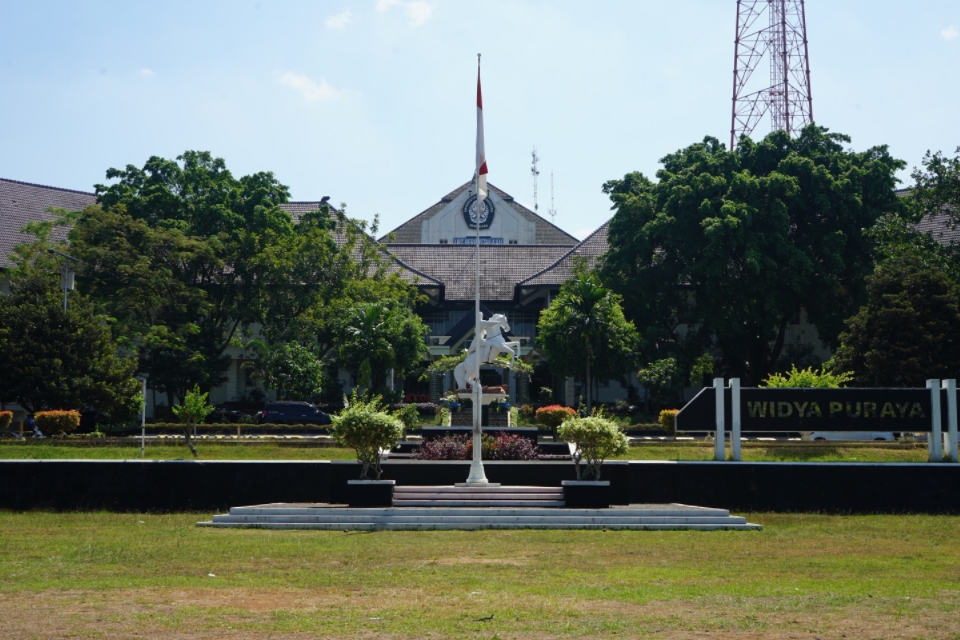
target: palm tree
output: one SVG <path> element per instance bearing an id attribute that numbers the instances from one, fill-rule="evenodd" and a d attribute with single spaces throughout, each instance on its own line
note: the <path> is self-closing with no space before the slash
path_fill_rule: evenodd
<path id="1" fill-rule="evenodd" d="M 592 366 L 595 355 L 604 337 L 604 333 L 608 328 L 607 316 L 611 300 L 611 292 L 599 283 L 593 273 L 582 273 L 576 277 L 569 289 L 569 296 L 562 300 L 561 305 L 567 316 L 566 332 L 572 341 L 581 343 L 584 349 L 586 394 L 588 411 L 592 409 Z"/>
<path id="2" fill-rule="evenodd" d="M 623 375 L 632 368 L 638 338 L 635 326 L 624 318 L 619 297 L 601 284 L 597 274 L 583 268 L 575 271 L 575 277 L 563 285 L 553 305 L 542 313 L 538 326 L 538 341 L 554 373 L 560 375 L 582 374 L 585 382 L 587 407 L 592 410 L 592 390 L 594 371 L 599 368 L 605 378 Z"/>
<path id="3" fill-rule="evenodd" d="M 359 362 L 358 373 L 358 387 L 377 389 L 381 385 L 381 378 L 385 378 L 387 370 L 393 367 L 394 351 L 387 337 L 389 331 L 390 311 L 381 304 L 376 303 L 353 308 L 351 321 L 344 331 L 350 340 L 342 348 L 342 354 L 348 359 Z"/>

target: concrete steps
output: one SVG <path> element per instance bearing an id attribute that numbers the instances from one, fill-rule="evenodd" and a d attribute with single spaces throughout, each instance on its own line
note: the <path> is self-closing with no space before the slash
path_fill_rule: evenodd
<path id="1" fill-rule="evenodd" d="M 314 504 L 270 504 L 232 508 L 229 514 L 218 515 L 208 522 L 199 522 L 199 526 L 227 528 L 299 529 L 322 530 L 469 530 L 492 529 L 616 529 L 639 530 L 758 530 L 762 528 L 724 510 L 684 505 L 634 505 L 604 509 L 562 509 L 547 507 L 443 506 L 354 509 L 338 505 Z M 521 496 L 533 492 L 519 492 Z"/>
<path id="2" fill-rule="evenodd" d="M 444 507 L 448 508 L 487 507 L 532 507 L 555 508 L 564 506 L 562 487 L 495 486 L 489 487 L 425 486 L 399 486 L 395 488 L 393 504 L 396 507 Z"/>

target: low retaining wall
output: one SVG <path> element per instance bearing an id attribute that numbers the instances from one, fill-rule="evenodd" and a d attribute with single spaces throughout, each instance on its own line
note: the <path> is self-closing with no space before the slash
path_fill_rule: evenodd
<path id="1" fill-rule="evenodd" d="M 210 461 L 0 460 L 0 509 L 25 509 L 141 511 L 222 511 L 232 506 L 279 502 L 339 502 L 347 480 L 359 476 L 358 464 L 346 461 Z M 614 504 L 675 502 L 743 511 L 791 511 L 837 513 L 960 513 L 960 465 L 938 464 L 659 462 L 616 461 L 605 464 L 602 479 L 611 480 Z M 487 462 L 485 466 L 489 481 L 515 485 L 560 486 L 561 481 L 575 479 L 571 462 Z M 384 478 L 396 480 L 398 485 L 444 485 L 465 480 L 470 462 L 400 460 L 384 462 Z"/>

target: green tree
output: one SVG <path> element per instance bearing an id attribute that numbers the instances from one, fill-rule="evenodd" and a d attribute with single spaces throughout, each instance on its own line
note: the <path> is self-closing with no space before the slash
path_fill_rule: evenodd
<path id="1" fill-rule="evenodd" d="M 906 254 L 879 265 L 875 274 L 867 279 L 869 296 L 866 304 L 847 321 L 847 331 L 840 335 L 841 344 L 834 358 L 836 370 L 851 371 L 857 384 L 862 386 L 921 387 L 928 378 L 955 378 L 960 364 L 960 286 L 941 271 L 926 265 L 914 255 Z"/>
<path id="2" fill-rule="evenodd" d="M 825 343 L 835 346 L 845 318 L 855 312 L 865 298 L 864 277 L 873 271 L 873 242 L 864 232 L 884 214 L 906 215 L 907 205 L 895 195 L 896 172 L 906 166 L 881 146 L 860 153 L 843 149 L 849 138 L 812 124 L 793 139 L 781 130 L 756 143 L 744 137 L 732 153 L 712 137 L 662 158 L 656 184 L 636 172 L 603 185 L 617 209 L 609 229 L 610 249 L 602 265 L 603 281 L 624 295 L 625 310 L 647 340 L 645 357 L 650 360 L 671 356 L 690 361 L 713 345 L 722 353 L 719 365 L 725 374 L 743 378 L 748 385 L 761 381 L 780 357 L 789 320 L 804 310 Z"/>
<path id="3" fill-rule="evenodd" d="M 651 363 L 645 368 L 638 372 L 638 380 L 647 390 L 654 402 L 661 407 L 668 406 L 676 406 L 680 400 L 684 385 L 684 380 L 682 372 L 675 358 L 665 358 Z"/>
<path id="4" fill-rule="evenodd" d="M 205 419 L 214 409 L 208 402 L 208 393 L 200 391 L 198 384 L 193 389 L 186 392 L 181 405 L 173 406 L 172 411 L 184 426 L 183 431 L 185 442 L 195 458 L 198 453 L 191 440 L 192 432 L 198 423 L 202 423 Z"/>
<path id="5" fill-rule="evenodd" d="M 379 393 L 385 393 L 388 373 L 392 369 L 396 380 L 400 380 L 421 363 L 429 352 L 424 340 L 429 330 L 409 308 L 396 302 L 387 301 L 359 304 L 352 309 L 341 331 L 341 342 L 338 353 L 341 364 L 357 376 L 358 386 Z"/>
<path id="6" fill-rule="evenodd" d="M 574 278 L 563 284 L 557 298 L 541 314 L 538 324 L 538 342 L 554 375 L 582 375 L 586 388 L 587 408 L 592 410 L 592 383 L 597 371 L 605 379 L 621 376 L 631 370 L 638 344 L 638 336 L 633 323 L 624 318 L 620 297 L 602 285 L 596 273 L 587 271 L 581 263 L 577 268 Z"/>
<path id="7" fill-rule="evenodd" d="M 118 355 L 118 346 L 112 335 L 108 317 L 97 314 L 90 301 L 77 292 L 70 292 L 68 310 L 64 311 L 57 264 L 45 251 L 49 246 L 43 237 L 38 242 L 18 247 L 13 260 L 18 264 L 10 273 L 10 294 L 0 296 L 0 350 L 5 364 L 0 368 L 0 400 L 17 403 L 32 413 L 49 409 L 93 410 L 109 414 L 113 423 L 123 423 L 134 419 L 140 407 L 140 385 L 134 378 L 136 361 Z"/>
<path id="8" fill-rule="evenodd" d="M 140 370 L 149 374 L 152 387 L 166 393 L 170 404 L 195 384 L 208 389 L 222 382 L 230 360 L 225 350 L 250 338 L 255 324 L 268 343 L 317 343 L 322 354 L 334 347 L 345 315 L 357 303 L 393 299 L 412 306 L 418 299 L 416 288 L 400 279 L 392 259 L 373 238 L 377 226 L 350 219 L 324 205 L 316 211 L 302 214 L 296 222 L 279 206 L 288 200 L 288 190 L 267 171 L 235 179 L 221 160 L 206 152 L 187 151 L 174 161 L 153 156 L 141 167 L 131 166 L 106 172 L 115 183 L 96 186 L 99 204 L 82 212 L 63 215 L 63 222 L 73 224 L 70 250 L 87 264 L 82 284 L 99 306 L 116 321 L 128 347 L 138 353 Z"/>
<path id="9" fill-rule="evenodd" d="M 311 349 L 295 342 L 268 345 L 261 341 L 254 341 L 249 346 L 258 357 L 251 362 L 251 371 L 255 378 L 259 379 L 267 391 L 276 390 L 278 400 L 314 400 L 319 396 L 324 385 L 324 363 Z"/>
<path id="10" fill-rule="evenodd" d="M 358 462 L 361 466 L 360 479 L 367 479 L 369 471 L 373 471 L 375 481 L 381 478 L 382 469 L 380 464 L 382 453 L 394 447 L 399 439 L 403 438 L 404 426 L 402 420 L 388 414 L 384 409 L 381 396 L 377 395 L 366 401 L 354 390 L 350 398 L 344 397 L 344 410 L 338 415 L 332 416 L 331 434 L 337 442 L 355 450 Z"/>

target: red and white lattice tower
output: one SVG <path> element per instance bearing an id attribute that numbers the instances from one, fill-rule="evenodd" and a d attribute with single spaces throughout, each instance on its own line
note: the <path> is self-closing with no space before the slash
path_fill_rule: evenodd
<path id="1" fill-rule="evenodd" d="M 769 114 L 771 131 L 784 130 L 791 136 L 813 121 L 813 115 L 807 35 L 803 0 L 738 0 L 733 85 L 733 99 L 730 149 L 742 135 L 750 135 L 764 117 Z M 769 85 L 761 87 L 759 79 L 749 82 L 763 60 L 769 64 Z"/>

